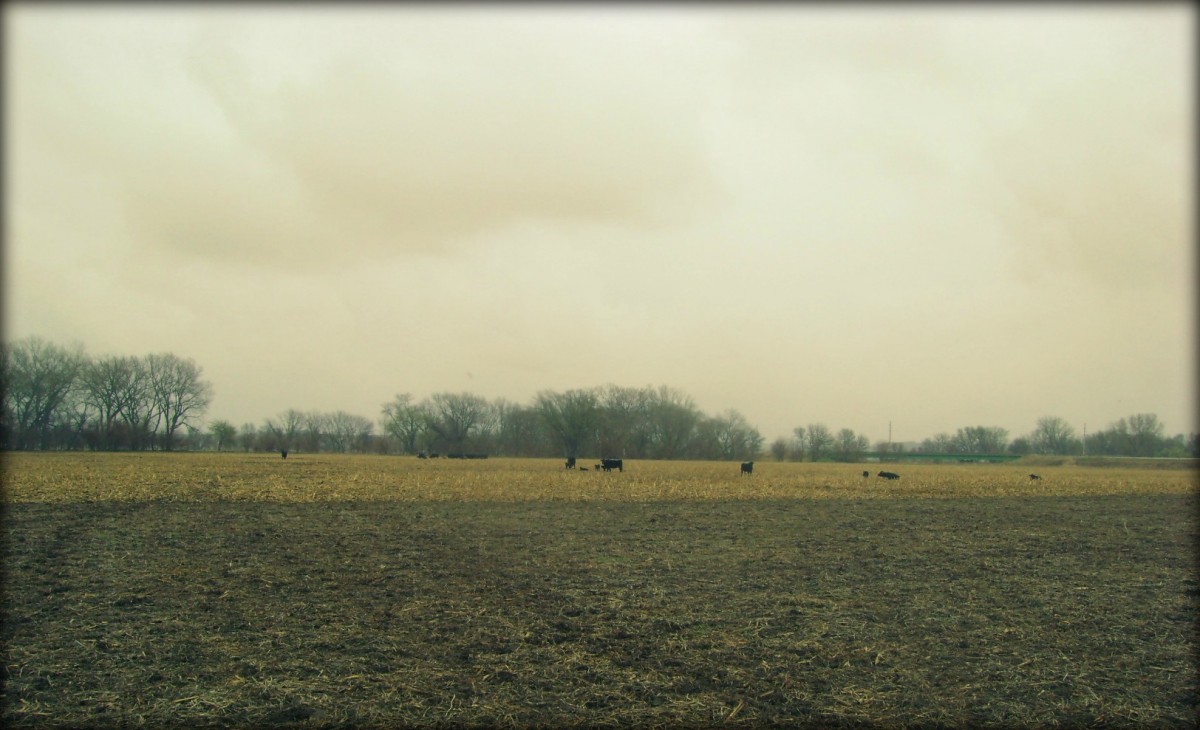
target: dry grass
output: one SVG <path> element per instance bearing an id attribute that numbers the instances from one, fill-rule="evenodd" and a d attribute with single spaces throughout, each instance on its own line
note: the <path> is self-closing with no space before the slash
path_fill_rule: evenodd
<path id="1" fill-rule="evenodd" d="M 626 501 L 830 498 L 870 499 L 903 497 L 1072 496 L 1116 494 L 1184 494 L 1198 491 L 1197 471 L 1065 466 L 1037 466 L 1041 481 L 1029 480 L 1030 466 L 1009 464 L 889 465 L 884 468 L 901 473 L 900 481 L 861 477 L 862 471 L 879 472 L 880 465 L 836 464 L 756 463 L 753 476 L 739 476 L 737 463 L 627 461 L 625 473 L 565 470 L 560 461 L 542 459 L 432 460 L 398 457 L 291 454 L 286 461 L 277 455 L 245 454 L 126 454 L 14 453 L 5 455 L 4 496 L 8 502 L 144 501 L 148 500 L 309 502 L 330 501 Z"/>
<path id="2" fill-rule="evenodd" d="M 1012 465 L 899 466 L 901 481 L 863 480 L 858 465 L 757 464 L 753 477 L 737 477 L 737 464 L 629 463 L 624 474 L 567 473 L 558 462 L 531 460 L 446 461 L 334 456 L 15 454 L 5 461 L 4 725 L 11 727 L 557 727 L 842 726 L 1001 727 L 1196 727 L 1196 617 L 1200 595 L 1194 570 L 1197 493 L 1194 473 L 1045 467 L 1038 483 Z"/>

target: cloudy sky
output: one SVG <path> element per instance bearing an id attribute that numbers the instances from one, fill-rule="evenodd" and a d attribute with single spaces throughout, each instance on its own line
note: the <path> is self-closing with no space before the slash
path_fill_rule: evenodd
<path id="1" fill-rule="evenodd" d="M 194 5 L 5 3 L 4 307 L 6 340 L 35 335 L 97 355 L 169 352 L 196 360 L 215 390 L 207 418 L 258 423 L 287 409 L 352 412 L 375 420 L 394 395 L 463 391 L 528 404 L 540 389 L 666 385 L 688 393 L 707 414 L 737 409 L 770 440 L 814 422 L 903 441 L 982 424 L 1024 435 L 1049 414 L 1092 432 L 1134 413 L 1155 412 L 1171 434 L 1196 430 L 1193 208 L 1195 13 L 1190 4 L 1066 5 L 564 5 Z"/>

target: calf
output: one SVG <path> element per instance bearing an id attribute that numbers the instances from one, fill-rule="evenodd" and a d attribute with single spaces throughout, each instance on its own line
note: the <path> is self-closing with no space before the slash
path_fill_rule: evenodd
<path id="1" fill-rule="evenodd" d="M 1030 481 L 1031 480 L 1041 480 L 1040 476 L 1036 474 L 1029 474 Z"/>
<path id="2" fill-rule="evenodd" d="M 741 463 L 740 468 L 739 476 L 744 475 L 752 475 L 754 462 L 752 461 Z"/>
<path id="3" fill-rule="evenodd" d="M 286 459 L 288 455 L 288 451 L 287 449 L 283 449 L 282 448 L 281 453 L 283 459 Z"/>
<path id="4" fill-rule="evenodd" d="M 565 464 L 565 469 L 572 469 L 576 468 L 576 457 L 567 457 Z"/>
<path id="5" fill-rule="evenodd" d="M 612 469 L 616 469 L 623 472 L 623 459 L 602 459 L 601 466 L 604 472 L 611 472 Z"/>
<path id="6" fill-rule="evenodd" d="M 863 478 L 869 478 L 870 474 L 869 471 L 865 471 L 865 469 L 862 473 Z"/>
<path id="7" fill-rule="evenodd" d="M 891 472 L 884 471 L 880 471 L 877 476 L 890 480 L 895 480 L 901 478 L 898 474 Z"/>

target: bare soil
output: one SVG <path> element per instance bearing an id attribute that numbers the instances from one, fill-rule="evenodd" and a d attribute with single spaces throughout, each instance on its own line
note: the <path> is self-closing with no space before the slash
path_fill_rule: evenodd
<path id="1" fill-rule="evenodd" d="M 3 724 L 8 727 L 324 727 L 663 726 L 1196 727 L 1197 709 L 1196 494 L 1056 497 L 692 500 L 632 502 L 361 501 L 300 503 L 160 500 L 5 504 L 4 521 Z"/>

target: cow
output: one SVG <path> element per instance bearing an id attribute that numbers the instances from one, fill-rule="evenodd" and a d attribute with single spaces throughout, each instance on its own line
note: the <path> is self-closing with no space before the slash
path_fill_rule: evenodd
<path id="1" fill-rule="evenodd" d="M 623 472 L 623 459 L 602 459 L 601 466 L 604 472 L 611 472 L 614 468 L 622 472 Z"/>
<path id="2" fill-rule="evenodd" d="M 1035 480 L 1041 480 L 1042 478 L 1037 474 L 1029 474 L 1030 481 Z"/>
<path id="3" fill-rule="evenodd" d="M 753 471 L 754 462 L 752 461 L 741 463 L 740 468 L 739 476 L 744 475 L 751 475 Z"/>
<path id="4" fill-rule="evenodd" d="M 588 471 L 588 468 L 586 467 L 579 467 L 579 471 L 584 472 Z"/>
<path id="5" fill-rule="evenodd" d="M 598 472 L 602 470 L 603 466 L 601 466 L 603 465 L 598 463 L 594 465 L 594 470 Z"/>
<path id="6" fill-rule="evenodd" d="M 869 471 L 864 470 L 862 473 L 863 478 L 868 478 L 871 476 L 870 475 Z"/>
<path id="7" fill-rule="evenodd" d="M 890 480 L 895 480 L 901 478 L 898 474 L 891 472 L 884 471 L 880 471 L 878 474 L 879 477 L 884 478 Z"/>
<path id="8" fill-rule="evenodd" d="M 288 450 L 286 449 L 282 449 L 281 451 L 281 455 L 283 459 L 286 459 L 288 455 Z"/>
<path id="9" fill-rule="evenodd" d="M 576 469 L 576 457 L 567 457 L 565 464 L 565 469 Z"/>
<path id="10" fill-rule="evenodd" d="M 419 459 L 425 459 L 427 458 L 427 454 L 423 451 L 419 451 L 417 455 Z"/>

